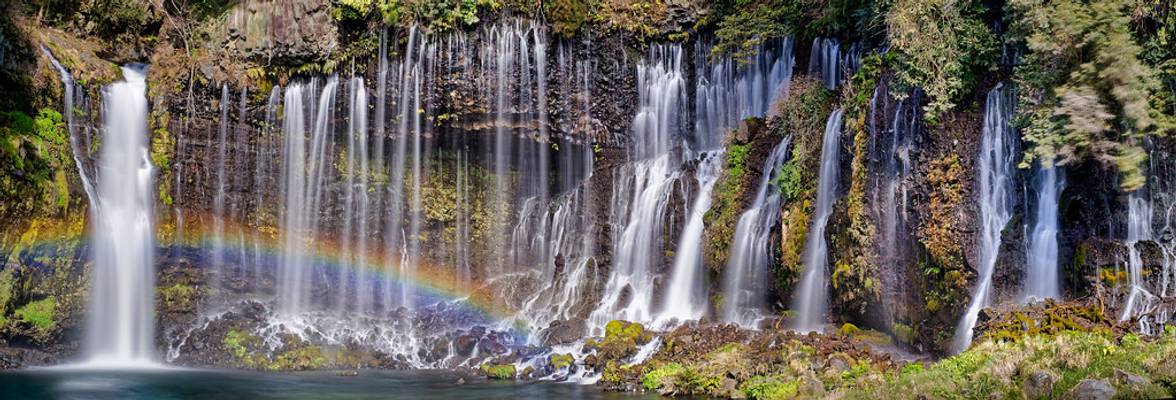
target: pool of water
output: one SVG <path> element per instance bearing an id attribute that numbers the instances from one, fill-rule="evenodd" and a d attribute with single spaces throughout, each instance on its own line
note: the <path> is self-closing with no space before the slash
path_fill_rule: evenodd
<path id="1" fill-rule="evenodd" d="M 595 387 L 571 383 L 487 381 L 468 377 L 458 372 L 446 371 L 364 371 L 355 376 L 345 376 L 331 372 L 273 373 L 219 370 L 177 370 L 112 371 L 53 369 L 32 369 L 0 372 L 0 399 L 215 399 L 219 400 L 238 399 L 534 399 L 648 399 L 657 396 L 606 392 Z"/>

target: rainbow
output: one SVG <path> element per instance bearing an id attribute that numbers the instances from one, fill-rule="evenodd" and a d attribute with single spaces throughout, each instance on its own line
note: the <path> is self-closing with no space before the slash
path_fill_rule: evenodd
<path id="1" fill-rule="evenodd" d="M 356 272 L 367 272 L 371 277 L 412 287 L 416 295 L 432 300 L 447 300 L 453 306 L 475 315 L 488 323 L 501 321 L 517 315 L 517 311 L 498 296 L 483 282 L 461 283 L 452 267 L 427 261 L 419 263 L 411 279 L 398 274 L 399 258 L 389 258 L 378 244 L 372 243 L 363 258 L 355 254 L 349 260 L 348 253 L 338 241 L 327 235 L 319 235 L 308 239 L 313 266 Z M 44 218 L 29 220 L 23 230 L 13 231 L 0 238 L 9 245 L 10 250 L 1 252 L 24 260 L 31 259 L 44 266 L 53 259 L 86 257 L 75 250 L 86 242 L 84 218 Z M 177 228 L 176 219 L 169 215 L 157 223 L 156 233 L 159 250 L 181 249 L 211 252 L 217 242 L 212 217 L 207 214 L 197 214 L 193 216 L 185 215 L 182 227 Z M 269 227 L 257 228 L 226 220 L 223 225 L 223 241 L 226 254 L 252 252 L 256 243 L 267 266 L 275 266 L 285 252 L 281 235 L 277 230 Z M 516 322 L 514 329 L 526 332 L 527 328 Z M 357 263 L 358 258 L 366 261 L 361 264 Z"/>

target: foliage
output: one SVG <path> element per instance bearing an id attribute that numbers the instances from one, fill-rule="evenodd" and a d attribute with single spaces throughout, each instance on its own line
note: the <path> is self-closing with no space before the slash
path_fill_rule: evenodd
<path id="1" fill-rule="evenodd" d="M 504 6 L 499 0 L 334 0 L 334 7 L 331 12 L 337 22 L 362 22 L 377 18 L 387 25 L 410 24 L 418 24 L 427 30 L 433 32 L 444 32 L 474 25 L 480 21 L 480 14 L 487 10 L 496 11 Z"/>
<path id="2" fill-rule="evenodd" d="M 583 0 L 543 0 L 544 14 L 551 25 L 554 32 L 565 37 L 572 37 L 578 32 L 583 24 L 587 21 L 589 14 L 589 5 L 587 1 Z"/>
<path id="3" fill-rule="evenodd" d="M 844 256 L 837 259 L 831 279 L 836 307 L 864 315 L 868 306 L 879 298 L 881 291 L 881 282 L 878 276 L 874 246 L 875 227 L 870 219 L 865 206 L 870 174 L 868 162 L 871 133 L 865 122 L 870 113 L 870 101 L 882 73 L 882 60 L 880 56 L 873 55 L 863 58 L 862 67 L 844 87 L 846 114 L 846 132 L 853 137 L 853 157 L 851 161 L 850 188 L 846 198 L 846 214 L 850 220 L 846 235 L 848 239 L 845 243 Z"/>
<path id="4" fill-rule="evenodd" d="M 961 234 L 961 213 L 965 212 L 964 200 L 969 198 L 968 184 L 969 180 L 958 154 L 948 153 L 930 161 L 927 176 L 927 184 L 930 188 L 929 215 L 920 226 L 920 242 L 930 256 L 929 260 L 920 263 L 923 299 L 927 301 L 924 307 L 927 312 L 943 316 L 953 310 L 968 286 L 968 277 L 965 273 L 964 249 Z"/>
<path id="5" fill-rule="evenodd" d="M 645 374 L 642 378 L 642 384 L 646 390 L 656 390 L 664 385 L 668 384 L 667 379 L 675 377 L 684 373 L 686 368 L 677 363 L 669 363 L 653 370 Z"/>
<path id="6" fill-rule="evenodd" d="M 1171 111 L 1160 109 L 1152 100 L 1160 88 L 1156 68 L 1141 61 L 1143 49 L 1131 33 L 1131 0 L 1112 0 L 1091 2 L 1076 0 L 1047 1 L 1039 0 L 1011 0 L 1009 5 L 1012 30 L 1029 50 L 1014 74 L 1020 90 L 1018 120 L 1029 148 L 1023 166 L 1039 158 L 1046 166 L 1054 163 L 1065 164 L 1088 157 L 1115 166 L 1122 175 L 1120 184 L 1124 190 L 1134 190 L 1144 184 L 1142 165 L 1145 156 L 1140 141 L 1149 135 L 1171 133 L 1176 127 Z"/>
<path id="7" fill-rule="evenodd" d="M 158 290 L 161 299 L 166 309 L 181 311 L 185 310 L 190 311 L 194 310 L 194 306 L 196 291 L 194 286 L 177 283 L 170 286 L 164 287 Z"/>
<path id="8" fill-rule="evenodd" d="M 976 84 L 977 76 L 991 70 L 996 52 L 996 39 L 981 17 L 986 10 L 980 0 L 896 0 L 885 19 L 892 48 L 896 55 L 896 76 L 899 89 L 922 88 L 931 100 L 925 107 L 926 118 L 931 121 L 936 121 L 940 114 L 954 107 L 958 101 L 970 95 Z"/>
<path id="9" fill-rule="evenodd" d="M 795 398 L 799 392 L 799 381 L 795 380 L 785 380 L 775 377 L 771 377 L 757 376 L 743 383 L 740 388 L 749 399 L 758 400 L 779 400 Z"/>
<path id="10" fill-rule="evenodd" d="M 955 398 L 976 399 L 996 397 L 1011 398 L 1022 398 L 1021 385 L 1034 373 L 1041 371 L 1053 371 L 1061 374 L 1052 391 L 1051 398 L 1061 398 L 1082 379 L 1102 379 L 1114 385 L 1120 394 L 1126 398 L 1157 398 L 1173 396 L 1173 376 L 1169 373 L 1176 350 L 1176 337 L 1169 335 L 1153 341 L 1135 340 L 1128 336 L 1116 343 L 1110 337 L 1095 333 L 1064 332 L 1054 336 L 1031 336 L 1020 342 L 982 342 L 962 354 L 939 361 L 926 367 L 904 367 L 901 373 L 889 375 L 883 384 L 853 388 L 847 395 L 848 399 L 892 398 Z M 1116 377 L 1117 371 L 1146 376 L 1150 374 L 1155 381 L 1141 385 L 1132 385 Z"/>
<path id="11" fill-rule="evenodd" d="M 712 51 L 713 56 L 729 54 L 741 59 L 752 54 L 753 50 L 767 39 L 790 35 L 799 39 L 806 39 L 818 36 L 831 36 L 870 37 L 880 32 L 880 11 L 884 3 L 867 0 L 727 0 L 716 2 L 713 20 L 716 24 L 715 35 L 718 40 Z M 713 19 L 703 19 L 699 25 L 708 24 Z"/>
<path id="12" fill-rule="evenodd" d="M 55 298 L 48 297 L 43 299 L 31 302 L 17 309 L 14 313 L 15 319 L 29 324 L 42 333 L 51 332 L 56 326 L 56 322 L 54 317 L 57 304 Z"/>
<path id="13" fill-rule="evenodd" d="M 822 141 L 827 118 L 832 110 L 833 93 L 814 80 L 804 78 L 794 79 L 788 99 L 774 106 L 779 115 L 770 123 L 779 136 L 791 135 L 791 157 L 783 166 L 773 184 L 782 194 L 781 257 L 777 269 L 773 273 L 777 290 L 782 291 L 798 276 L 802 251 L 809 226 L 816 187 Z"/>
<path id="14" fill-rule="evenodd" d="M 667 18 L 669 10 L 666 2 L 662 1 L 607 0 L 599 0 L 598 5 L 592 17 L 595 22 L 605 25 L 609 28 L 618 29 L 636 34 L 645 37 L 653 37 L 659 35 L 658 25 Z"/>
<path id="15" fill-rule="evenodd" d="M 472 26 L 480 21 L 479 14 L 482 9 L 499 10 L 503 5 L 497 0 L 435 0 L 431 1 L 418 1 L 406 2 L 405 14 L 410 16 L 416 21 L 424 23 L 430 31 L 441 32 L 455 29 L 464 26 Z"/>
<path id="16" fill-rule="evenodd" d="M 707 239 L 704 251 L 707 256 L 707 265 L 714 267 L 724 265 L 729 255 L 729 247 L 735 231 L 739 216 L 743 212 L 746 195 L 752 188 L 753 182 L 747 175 L 746 159 L 752 143 L 729 143 L 724 157 L 723 170 L 715 184 L 713 191 L 714 203 L 704 216 L 707 228 L 704 233 Z"/>
<path id="17" fill-rule="evenodd" d="M 62 115 L 53 109 L 42 108 L 35 118 L 19 111 L 0 112 L 0 194 L 5 198 L 22 200 L 0 203 L 0 216 L 9 210 L 29 211 L 51 207 L 64 208 L 68 201 L 69 194 L 62 170 L 68 166 L 68 137 Z"/>
<path id="18" fill-rule="evenodd" d="M 803 193 L 805 183 L 802 181 L 803 169 L 800 162 L 795 159 L 792 159 L 782 165 L 773 184 L 780 191 L 782 198 L 785 202 L 790 202 L 799 199 Z"/>

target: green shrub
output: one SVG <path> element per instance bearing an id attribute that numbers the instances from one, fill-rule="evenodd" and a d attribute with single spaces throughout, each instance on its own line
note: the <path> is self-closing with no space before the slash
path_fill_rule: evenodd
<path id="1" fill-rule="evenodd" d="M 669 363 L 653 370 L 645 374 L 642 378 L 642 385 L 648 390 L 656 390 L 661 388 L 667 383 L 667 379 L 673 379 L 685 372 L 685 368 L 681 365 L 677 363 Z"/>
<path id="2" fill-rule="evenodd" d="M 31 302 L 18 309 L 14 312 L 14 316 L 20 321 L 30 324 L 39 331 L 43 333 L 51 331 L 55 328 L 56 322 L 54 318 L 56 306 L 56 300 L 51 297 Z"/>
<path id="3" fill-rule="evenodd" d="M 997 40 L 980 16 L 986 11 L 980 0 L 896 0 L 886 17 L 889 36 L 897 63 L 895 73 L 900 89 L 922 88 L 931 100 L 924 110 L 929 121 L 935 121 L 944 112 L 953 108 L 958 101 L 970 95 L 976 84 L 977 74 L 989 71 L 994 64 Z"/>
<path id="4" fill-rule="evenodd" d="M 1028 50 L 1014 75 L 1019 88 L 1018 119 L 1025 141 L 1029 144 L 1023 167 L 1038 159 L 1047 166 L 1053 163 L 1065 164 L 1089 158 L 1115 166 L 1122 175 L 1120 184 L 1124 190 L 1133 190 L 1143 185 L 1145 179 L 1141 167 L 1146 155 L 1139 144 L 1143 138 L 1155 134 L 1166 134 L 1176 131 L 1176 123 L 1169 109 L 1157 108 L 1152 100 L 1157 92 L 1162 92 L 1157 71 L 1141 59 L 1143 49 L 1131 33 L 1135 1 L 1113 0 L 1091 2 L 1075 0 L 1046 1 L 1038 0 L 1011 0 L 1009 4 L 1012 31 L 1015 39 L 1024 43 Z"/>

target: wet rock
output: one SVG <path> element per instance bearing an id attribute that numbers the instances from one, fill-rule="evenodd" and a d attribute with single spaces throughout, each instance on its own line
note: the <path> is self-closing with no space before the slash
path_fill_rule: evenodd
<path id="1" fill-rule="evenodd" d="M 1057 375 L 1049 371 L 1038 371 L 1029 375 L 1022 386 L 1022 390 L 1026 398 L 1030 399 L 1045 398 L 1049 398 L 1055 385 L 1059 379 Z"/>
<path id="2" fill-rule="evenodd" d="M 0 370 L 11 369 L 34 366 L 43 366 L 55 364 L 59 361 L 57 357 L 50 353 L 38 350 L 19 348 L 13 348 L 0 346 Z"/>
<path id="3" fill-rule="evenodd" d="M 1101 380 L 1083 379 L 1073 388 L 1067 393 L 1066 397 L 1077 400 L 1110 400 L 1115 396 L 1116 390 L 1108 382 Z"/>
<path id="4" fill-rule="evenodd" d="M 470 334 L 465 334 L 459 336 L 454 339 L 454 348 L 457 355 L 464 357 L 471 357 L 479 342 L 479 338 Z"/>
<path id="5" fill-rule="evenodd" d="M 490 337 L 485 337 L 479 340 L 478 345 L 479 353 L 490 355 L 503 354 L 508 351 L 505 345 L 502 344 Z"/>
<path id="6" fill-rule="evenodd" d="M 543 330 L 538 334 L 542 345 L 547 347 L 573 343 L 582 338 L 587 330 L 587 326 L 585 321 L 581 319 L 573 320 L 557 320 L 550 323 L 548 327 Z"/>

